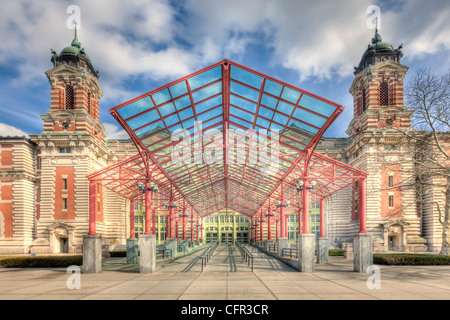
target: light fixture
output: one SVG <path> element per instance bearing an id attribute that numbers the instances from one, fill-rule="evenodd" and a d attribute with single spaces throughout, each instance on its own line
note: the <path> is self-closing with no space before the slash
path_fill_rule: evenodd
<path id="1" fill-rule="evenodd" d="M 177 208 L 177 206 L 178 206 L 176 202 L 172 203 L 174 204 L 172 205 L 169 204 L 171 203 L 165 202 L 165 208 L 168 209 L 173 208 Z"/>
<path id="2" fill-rule="evenodd" d="M 274 214 L 272 211 L 271 213 L 267 212 L 264 214 L 266 217 L 273 217 L 274 215 Z"/>
<path id="3" fill-rule="evenodd" d="M 149 186 L 151 188 L 147 189 L 146 190 L 146 185 L 141 182 L 139 182 L 138 185 L 139 190 L 144 193 L 147 191 L 147 190 L 155 193 L 158 192 L 158 186 L 153 182 L 150 183 Z"/>
<path id="4" fill-rule="evenodd" d="M 303 181 L 299 181 L 296 186 L 297 193 L 303 190 L 314 190 L 317 183 L 316 181 L 311 181 L 310 186 L 305 188 L 304 186 L 304 182 Z"/>
<path id="5" fill-rule="evenodd" d="M 275 204 L 277 208 L 283 207 L 286 208 L 289 206 L 290 202 L 291 201 L 286 201 L 285 204 L 283 204 L 279 201 L 278 200 Z"/>

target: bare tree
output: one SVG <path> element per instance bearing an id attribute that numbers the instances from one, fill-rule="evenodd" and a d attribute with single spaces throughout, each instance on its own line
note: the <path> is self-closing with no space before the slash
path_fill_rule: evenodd
<path id="1" fill-rule="evenodd" d="M 435 208 L 439 214 L 439 221 L 442 226 L 442 244 L 441 255 L 448 255 L 449 242 L 448 237 L 450 222 L 450 71 L 445 74 L 437 74 L 428 69 L 418 69 L 405 90 L 405 95 L 408 108 L 414 111 L 413 120 L 413 127 L 418 130 L 413 134 L 407 133 L 415 142 L 417 153 L 414 158 L 415 166 L 415 179 L 424 196 L 429 189 L 438 193 L 442 192 L 444 197 L 438 197 L 437 201 L 433 199 L 427 204 Z M 422 196 L 422 204 L 425 204 L 427 197 Z"/>

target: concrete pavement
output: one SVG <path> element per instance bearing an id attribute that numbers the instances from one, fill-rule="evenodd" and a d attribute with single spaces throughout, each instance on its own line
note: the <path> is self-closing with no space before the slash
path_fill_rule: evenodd
<path id="1" fill-rule="evenodd" d="M 176 300 L 303 300 L 338 299 L 373 300 L 450 299 L 450 266 L 428 266 L 424 267 L 396 266 L 380 266 L 380 289 L 371 289 L 367 285 L 370 274 L 353 273 L 353 262 L 339 257 L 330 257 L 330 263 L 325 265 L 316 265 L 316 272 L 311 274 L 298 272 L 275 258 L 261 252 L 255 253 L 254 272 L 244 262 L 237 248 L 233 246 L 220 245 L 202 273 L 199 257 L 200 252 L 158 265 L 158 269 L 154 274 L 140 275 L 138 265 L 125 265 L 125 258 L 113 258 L 105 260 L 103 272 L 96 274 L 80 274 L 80 289 L 70 290 L 67 286 L 67 281 L 72 275 L 62 268 L 46 269 L 0 269 L 0 300 L 13 299 L 17 300 L 32 299 L 68 300 L 79 299 L 93 300 L 97 299 Z"/>

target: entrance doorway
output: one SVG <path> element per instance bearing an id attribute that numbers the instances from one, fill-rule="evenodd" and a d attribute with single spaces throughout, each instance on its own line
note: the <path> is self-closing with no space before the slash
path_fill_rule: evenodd
<path id="1" fill-rule="evenodd" d="M 248 234 L 247 232 L 243 232 L 241 233 L 237 233 L 236 238 L 236 242 L 243 243 L 248 243 Z"/>
<path id="2" fill-rule="evenodd" d="M 68 239 L 66 238 L 59 238 L 59 253 L 67 253 L 69 252 L 68 247 Z"/>
<path id="3" fill-rule="evenodd" d="M 221 243 L 232 243 L 233 241 L 233 233 L 222 233 L 221 236 Z"/>

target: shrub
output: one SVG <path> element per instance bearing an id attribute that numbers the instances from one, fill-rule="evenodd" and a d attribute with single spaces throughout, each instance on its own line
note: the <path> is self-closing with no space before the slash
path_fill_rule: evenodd
<path id="1" fill-rule="evenodd" d="M 345 250 L 337 249 L 330 249 L 329 252 L 329 256 L 344 256 Z"/>
<path id="2" fill-rule="evenodd" d="M 68 267 L 72 265 L 82 265 L 83 261 L 83 256 L 49 256 L 47 257 L 13 257 L 1 260 L 0 261 L 0 266 L 7 268 L 43 268 L 64 267 Z"/>
<path id="3" fill-rule="evenodd" d="M 374 264 L 387 265 L 450 265 L 450 256 L 433 255 L 415 254 L 373 254 L 373 260 Z"/>
<path id="4" fill-rule="evenodd" d="M 109 253 L 111 258 L 116 257 L 126 257 L 126 251 L 110 251 Z"/>

